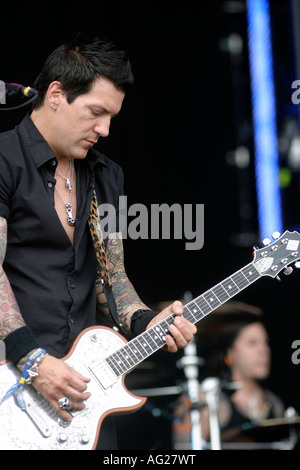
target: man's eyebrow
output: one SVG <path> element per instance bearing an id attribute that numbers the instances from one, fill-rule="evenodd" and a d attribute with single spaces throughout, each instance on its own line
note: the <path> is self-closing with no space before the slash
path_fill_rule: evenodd
<path id="1" fill-rule="evenodd" d="M 112 118 L 113 117 L 117 116 L 118 113 L 112 113 L 104 107 L 100 105 L 95 104 L 91 104 L 90 107 L 92 109 L 95 111 L 99 111 L 104 112 L 108 114 L 111 114 Z"/>
<path id="2" fill-rule="evenodd" d="M 109 111 L 107 109 L 100 105 L 95 104 L 91 104 L 90 106 L 89 104 L 89 107 L 95 110 L 103 111 L 107 113 L 109 113 Z"/>

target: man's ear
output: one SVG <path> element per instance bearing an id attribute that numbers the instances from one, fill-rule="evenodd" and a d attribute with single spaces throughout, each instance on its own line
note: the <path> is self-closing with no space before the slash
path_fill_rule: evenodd
<path id="1" fill-rule="evenodd" d="M 49 105 L 52 109 L 56 110 L 61 101 L 64 94 L 61 84 L 59 81 L 53 81 L 49 86 L 47 92 L 47 99 L 49 103 Z"/>

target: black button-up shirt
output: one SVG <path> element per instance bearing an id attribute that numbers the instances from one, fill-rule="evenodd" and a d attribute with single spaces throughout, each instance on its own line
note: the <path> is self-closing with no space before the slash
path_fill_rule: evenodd
<path id="1" fill-rule="evenodd" d="M 10 282 L 22 315 L 26 324 L 31 327 L 42 345 L 51 354 L 61 358 L 66 354 L 77 335 L 85 328 L 96 324 L 96 297 L 95 284 L 97 265 L 95 253 L 87 222 L 92 198 L 92 188 L 94 183 L 99 204 L 108 202 L 118 210 L 119 196 L 123 194 L 123 173 L 120 167 L 102 154 L 90 149 L 85 159 L 76 161 L 77 205 L 74 246 L 71 242 L 62 225 L 54 207 L 55 169 L 57 165 L 57 159 L 49 146 L 33 123 L 30 117 L 26 116 L 20 125 L 11 131 L 0 134 L 0 216 L 6 219 L 8 227 L 7 250 L 3 267 Z"/>

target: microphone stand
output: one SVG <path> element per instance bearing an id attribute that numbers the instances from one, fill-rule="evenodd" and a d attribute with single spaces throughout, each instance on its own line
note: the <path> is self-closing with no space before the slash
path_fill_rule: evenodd
<path id="1" fill-rule="evenodd" d="M 197 355 L 197 350 L 195 341 L 194 339 L 188 343 L 184 350 L 184 355 L 180 362 L 180 366 L 183 368 L 185 376 L 187 380 L 187 393 L 192 404 L 190 412 L 191 426 L 191 450 L 203 450 L 202 443 L 202 437 L 200 419 L 199 395 L 200 387 L 198 377 L 198 367 L 202 362 Z"/>
<path id="2" fill-rule="evenodd" d="M 208 377 L 202 382 L 201 386 L 201 390 L 205 392 L 207 404 L 209 412 L 210 438 L 211 450 L 221 450 L 221 442 L 220 429 L 218 417 L 218 396 L 220 389 L 220 380 L 214 377 Z"/>

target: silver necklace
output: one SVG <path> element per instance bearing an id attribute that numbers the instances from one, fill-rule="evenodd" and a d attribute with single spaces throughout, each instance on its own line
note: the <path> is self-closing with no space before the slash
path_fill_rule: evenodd
<path id="1" fill-rule="evenodd" d="M 73 217 L 72 206 L 72 193 L 73 189 L 74 167 L 74 161 L 75 160 L 71 159 L 69 165 L 69 169 L 67 178 L 65 175 L 64 175 L 57 169 L 58 173 L 66 180 L 66 186 L 69 190 L 69 200 L 67 203 L 65 202 L 56 186 L 55 185 L 55 189 L 58 195 L 64 204 L 66 209 L 67 215 L 67 221 L 69 225 L 74 226 L 76 221 Z"/>
<path id="2" fill-rule="evenodd" d="M 74 168 L 74 163 L 73 159 L 71 160 L 70 160 L 68 173 L 67 177 L 61 172 L 57 168 L 58 173 L 62 176 L 62 178 L 66 180 L 65 186 L 71 191 L 72 189 L 73 178 Z M 70 179 L 70 174 L 71 176 L 72 182 Z"/>

